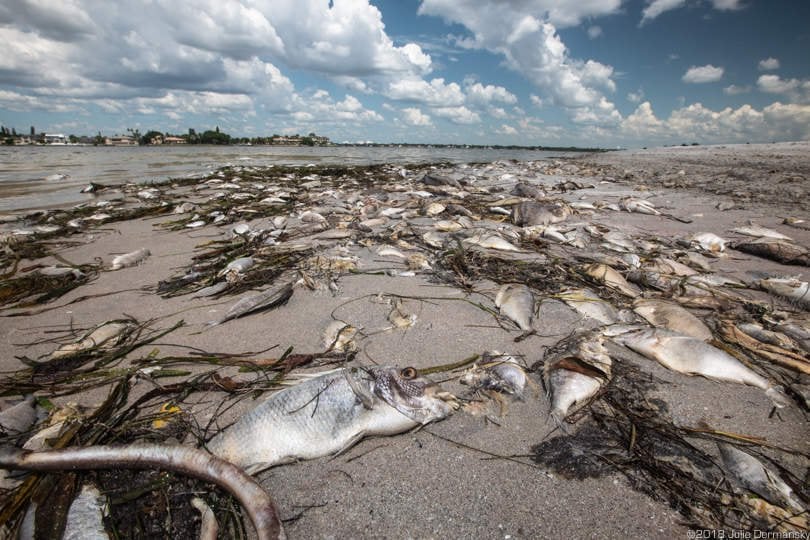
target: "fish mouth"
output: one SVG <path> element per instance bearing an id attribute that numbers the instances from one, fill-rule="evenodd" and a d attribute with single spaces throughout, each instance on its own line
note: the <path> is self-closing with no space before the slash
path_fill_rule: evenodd
<path id="1" fill-rule="evenodd" d="M 409 367 L 401 370 L 392 369 L 378 375 L 374 389 L 374 393 L 388 404 L 412 420 L 423 425 L 446 417 L 458 406 L 455 396 L 443 390 L 438 384 L 419 376 L 415 368 Z"/>

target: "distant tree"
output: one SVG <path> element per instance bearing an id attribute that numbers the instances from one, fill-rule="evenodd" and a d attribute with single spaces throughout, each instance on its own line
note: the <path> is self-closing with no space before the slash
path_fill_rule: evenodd
<path id="1" fill-rule="evenodd" d="M 4 136 L 8 134 L 8 132 L 5 126 L 0 126 L 0 136 Z"/>
<path id="2" fill-rule="evenodd" d="M 306 137 L 301 138 L 301 144 L 307 146 L 314 146 L 315 142 L 312 137 L 308 136 Z"/>
<path id="3" fill-rule="evenodd" d="M 75 144 L 79 142 L 79 138 L 76 135 L 70 134 L 68 138 L 70 143 Z"/>
<path id="4" fill-rule="evenodd" d="M 30 128 L 30 136 L 33 137 L 34 137 L 36 133 L 35 128 L 36 127 L 32 126 Z"/>
<path id="5" fill-rule="evenodd" d="M 151 130 L 146 132 L 143 136 L 142 135 L 139 141 L 141 145 L 150 145 L 154 139 L 158 139 L 163 140 L 164 136 L 160 131 Z"/>
<path id="6" fill-rule="evenodd" d="M 206 130 L 199 138 L 199 142 L 203 144 L 208 144 L 225 145 L 230 144 L 230 137 L 228 134 L 217 131 Z"/>
<path id="7" fill-rule="evenodd" d="M 127 128 L 127 132 L 129 132 L 130 133 L 132 138 L 137 142 L 139 142 L 141 138 L 141 136 L 139 128 L 131 129 L 133 128 Z"/>
<path id="8" fill-rule="evenodd" d="M 17 137 L 16 129 L 14 128 L 12 128 L 12 136 Z"/>
<path id="9" fill-rule="evenodd" d="M 102 136 L 100 130 L 96 136 L 95 136 L 93 145 L 103 145 L 104 143 L 104 137 Z"/>
<path id="10" fill-rule="evenodd" d="M 187 138 L 187 142 L 190 144 L 196 144 L 201 141 L 199 141 L 198 137 L 194 128 L 189 128 Z"/>

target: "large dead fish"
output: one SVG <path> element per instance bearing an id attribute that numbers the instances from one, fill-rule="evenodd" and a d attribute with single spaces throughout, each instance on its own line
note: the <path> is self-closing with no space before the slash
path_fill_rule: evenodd
<path id="1" fill-rule="evenodd" d="M 471 235 L 463 240 L 462 244 L 466 246 L 475 245 L 488 249 L 492 249 L 504 251 L 509 251 L 520 252 L 522 250 L 509 242 L 495 232 L 479 232 Z"/>
<path id="2" fill-rule="evenodd" d="M 667 329 L 705 341 L 712 340 L 712 333 L 702 321 L 685 309 L 677 304 L 655 299 L 637 299 L 634 303 L 634 311 L 654 326 Z"/>
<path id="3" fill-rule="evenodd" d="M 604 300 L 591 290 L 587 289 L 567 289 L 554 296 L 559 299 L 582 315 L 596 320 L 604 325 L 610 325 L 621 321 L 622 317 L 618 310 L 609 302 Z"/>
<path id="4" fill-rule="evenodd" d="M 124 339 L 131 331 L 134 327 L 134 323 L 127 321 L 122 322 L 116 321 L 110 321 L 101 324 L 92 330 L 88 332 L 81 338 L 73 343 L 66 344 L 61 346 L 49 355 L 51 360 L 77 355 L 92 350 L 108 350 L 112 348 Z"/>
<path id="5" fill-rule="evenodd" d="M 810 283 L 794 278 L 768 278 L 759 280 L 758 284 L 763 289 L 777 296 L 782 297 L 804 309 L 810 310 Z"/>
<path id="6" fill-rule="evenodd" d="M 759 226 L 754 224 L 749 225 L 732 229 L 731 231 L 736 233 L 757 238 L 768 238 L 787 241 L 789 242 L 793 241 L 791 238 L 777 231 Z"/>
<path id="7" fill-rule="evenodd" d="M 104 517 L 107 512 L 106 501 L 97 487 L 91 484 L 85 484 L 71 504 L 69 508 L 62 540 L 109 540 L 110 536 L 104 526 Z"/>
<path id="8" fill-rule="evenodd" d="M 520 284 L 503 284 L 499 290 L 495 299 L 495 304 L 499 309 L 501 315 L 505 316 L 517 324 L 520 329 L 525 333 L 529 333 L 533 331 L 532 321 L 534 316 L 535 306 L 535 298 L 532 292 L 527 286 Z"/>
<path id="9" fill-rule="evenodd" d="M 112 259 L 110 270 L 117 270 L 123 268 L 137 265 L 146 260 L 151 254 L 149 250 L 145 248 L 142 248 L 135 251 L 117 256 Z"/>
<path id="10" fill-rule="evenodd" d="M 621 334 L 613 339 L 646 357 L 657 361 L 667 368 L 688 375 L 699 375 L 712 380 L 750 385 L 763 389 L 776 406 L 781 408 L 787 406 L 790 402 L 782 387 L 775 384 L 751 370 L 731 355 L 696 338 L 661 329 L 648 329 Z"/>
<path id="11" fill-rule="evenodd" d="M 495 351 L 483 354 L 483 359 L 475 364 L 460 377 L 459 382 L 476 390 L 481 389 L 511 395 L 518 399 L 523 399 L 526 386 L 533 384 L 524 370 L 514 357 Z"/>
<path id="12" fill-rule="evenodd" d="M 601 263 L 593 263 L 584 268 L 585 273 L 601 283 L 626 295 L 634 298 L 639 296 L 641 291 L 638 287 L 630 283 L 617 271 L 608 265 Z"/>
<path id="13" fill-rule="evenodd" d="M 566 204 L 562 202 L 546 203 L 542 203 L 535 201 L 523 201 L 513 207 L 512 214 L 512 219 L 514 224 L 522 226 L 547 225 L 563 221 L 572 214 L 571 208 Z"/>
<path id="14" fill-rule="evenodd" d="M 133 444 L 125 446 L 89 446 L 39 452 L 31 452 L 11 447 L 0 447 L 0 468 L 34 471 L 50 471 L 104 469 L 164 469 L 188 475 L 218 485 L 233 495 L 249 514 L 260 540 L 281 540 L 286 538 L 274 502 L 261 486 L 239 467 L 196 448 L 179 445 L 145 444 Z"/>
<path id="15" fill-rule="evenodd" d="M 447 417 L 453 409 L 450 395 L 442 391 L 438 385 L 420 376 L 414 368 L 373 367 L 358 369 L 345 368 L 326 373 L 275 393 L 268 399 L 211 440 L 207 446 L 212 453 L 253 474 L 275 465 L 302 459 L 312 459 L 329 455 L 345 450 L 367 436 L 398 434 L 418 426 Z"/>
<path id="16" fill-rule="evenodd" d="M 774 504 L 802 512 L 806 510 L 804 506 L 793 491 L 776 472 L 765 466 L 760 460 L 730 444 L 717 442 L 720 451 L 724 468 L 745 488 Z"/>
<path id="17" fill-rule="evenodd" d="M 543 370 L 544 382 L 551 401 L 551 416 L 558 424 L 587 404 L 612 377 L 612 361 L 604 345 L 604 339 L 599 331 L 578 332 L 560 343 L 562 350 L 545 361 Z"/>
<path id="18" fill-rule="evenodd" d="M 221 324 L 227 321 L 241 317 L 262 310 L 270 309 L 284 304 L 291 298 L 294 288 L 293 282 L 288 282 L 280 287 L 271 289 L 257 294 L 244 297 L 231 307 L 222 318 L 214 321 L 210 321 L 206 326 L 212 326 Z"/>
<path id="19" fill-rule="evenodd" d="M 779 262 L 783 264 L 794 265 L 810 266 L 810 251 L 803 247 L 785 240 L 770 238 L 759 238 L 754 240 L 737 242 L 732 245 L 733 249 Z"/>

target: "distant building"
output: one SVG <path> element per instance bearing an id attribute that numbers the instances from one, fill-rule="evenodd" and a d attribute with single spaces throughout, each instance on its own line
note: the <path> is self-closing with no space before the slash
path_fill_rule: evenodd
<path id="1" fill-rule="evenodd" d="M 163 144 L 187 144 L 187 142 L 185 138 L 174 136 L 165 136 L 163 139 Z"/>
<path id="2" fill-rule="evenodd" d="M 139 144 L 137 140 L 130 136 L 121 136 L 118 135 L 114 136 L 105 138 L 104 143 L 107 146 L 134 146 Z"/>
<path id="3" fill-rule="evenodd" d="M 68 141 L 67 137 L 63 134 L 47 134 L 47 132 L 44 136 L 44 140 L 46 144 L 59 145 L 67 145 Z"/>

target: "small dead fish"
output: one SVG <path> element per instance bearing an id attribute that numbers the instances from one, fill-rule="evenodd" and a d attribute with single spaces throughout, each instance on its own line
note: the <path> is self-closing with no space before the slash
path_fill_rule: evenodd
<path id="1" fill-rule="evenodd" d="M 251 268 L 255 265 L 255 260 L 251 257 L 240 257 L 228 263 L 223 270 L 220 271 L 217 275 L 218 277 L 227 276 L 234 274 L 242 274 Z"/>
<path id="2" fill-rule="evenodd" d="M 641 292 L 638 287 L 630 283 L 617 271 L 608 265 L 601 263 L 593 263 L 584 268 L 585 273 L 599 282 L 626 295 L 634 298 L 639 296 Z"/>
<path id="3" fill-rule="evenodd" d="M 561 202 L 549 203 L 542 203 L 535 201 L 523 201 L 513 207 L 512 214 L 513 223 L 519 226 L 547 225 L 563 221 L 572 214 L 571 208 L 566 204 Z"/>
<path id="4" fill-rule="evenodd" d="M 503 251 L 509 251 L 520 252 L 524 251 L 515 246 L 496 233 L 492 232 L 480 232 L 472 235 L 462 240 L 462 244 L 467 245 L 476 245 L 486 249 L 493 249 Z"/>
<path id="5" fill-rule="evenodd" d="M 173 211 L 174 214 L 182 214 L 192 212 L 196 208 L 194 204 L 189 202 L 183 202 L 175 207 Z"/>
<path id="6" fill-rule="evenodd" d="M 699 375 L 712 380 L 750 385 L 763 389 L 775 406 L 781 408 L 787 406 L 790 402 L 783 389 L 753 371 L 729 354 L 708 344 L 701 340 L 666 330 L 655 329 L 630 332 L 613 338 L 636 352 L 650 359 L 656 360 L 665 367 L 674 371 L 688 375 Z"/>
<path id="7" fill-rule="evenodd" d="M 445 211 L 446 207 L 442 204 L 437 202 L 432 202 L 427 205 L 424 209 L 425 215 L 429 217 L 434 217 L 441 213 Z"/>
<path id="8" fill-rule="evenodd" d="M 325 329 L 322 340 L 325 351 L 349 352 L 357 350 L 357 345 L 354 338 L 358 331 L 357 328 L 340 320 L 333 320 Z"/>
<path id="9" fill-rule="evenodd" d="M 628 212 L 633 212 L 651 215 L 661 215 L 661 212 L 656 209 L 653 204 L 645 200 L 632 197 L 624 197 L 619 202 L 619 208 Z"/>
<path id="10" fill-rule="evenodd" d="M 83 353 L 92 349 L 103 350 L 107 350 L 111 349 L 119 343 L 133 328 L 133 324 L 128 322 L 105 322 L 87 333 L 77 341 L 73 343 L 62 345 L 49 356 L 49 360 L 53 360 Z"/>
<path id="11" fill-rule="evenodd" d="M 758 284 L 763 289 L 777 296 L 782 297 L 798 305 L 806 310 L 810 310 L 810 283 L 794 278 L 769 278 L 759 280 Z"/>
<path id="12" fill-rule="evenodd" d="M 377 255 L 383 257 L 394 257 L 405 260 L 407 256 L 395 247 L 388 245 L 379 247 L 376 251 Z"/>
<path id="13" fill-rule="evenodd" d="M 561 300 L 567 305 L 575 310 L 580 314 L 598 321 L 604 325 L 609 325 L 614 324 L 622 320 L 618 311 L 610 302 L 604 300 L 591 290 L 585 289 L 568 289 L 557 294 L 555 297 Z"/>
<path id="14" fill-rule="evenodd" d="M 485 353 L 482 361 L 475 364 L 460 377 L 459 382 L 476 390 L 488 390 L 511 395 L 518 399 L 523 399 L 526 386 L 532 384 L 525 371 L 514 357 L 494 351 L 490 353 Z"/>
<path id="15" fill-rule="evenodd" d="M 293 282 L 289 282 L 279 287 L 270 289 L 257 294 L 244 297 L 231 307 L 221 319 L 207 323 L 207 326 L 215 326 L 234 319 L 260 311 L 274 308 L 285 304 L 292 296 L 294 287 Z"/>
<path id="16" fill-rule="evenodd" d="M 134 266 L 139 264 L 146 260 L 151 254 L 149 250 L 145 248 L 142 248 L 135 251 L 114 257 L 111 263 L 110 270 L 117 270 L 122 268 Z"/>
<path id="17" fill-rule="evenodd" d="M 667 329 L 705 341 L 711 340 L 713 336 L 708 327 L 699 319 L 680 305 L 656 299 L 637 299 L 634 303 L 634 311 L 654 326 Z"/>
<path id="18" fill-rule="evenodd" d="M 35 423 L 37 419 L 37 411 L 35 398 L 31 393 L 20 402 L 8 407 L 0 411 L 0 433 L 7 436 L 16 436 L 29 430 Z"/>
<path id="19" fill-rule="evenodd" d="M 202 220 L 196 220 L 187 224 L 185 227 L 194 229 L 195 228 L 199 228 L 207 224 L 206 223 L 206 222 Z"/>
<path id="20" fill-rule="evenodd" d="M 64 540 L 109 540 L 110 536 L 105 529 L 104 518 L 108 513 L 106 498 L 102 496 L 97 487 L 91 484 L 84 484 L 81 490 L 69 507 L 65 528 L 62 538 Z"/>
<path id="21" fill-rule="evenodd" d="M 793 340 L 781 332 L 775 332 L 767 330 L 760 325 L 755 323 L 747 322 L 749 323 L 737 323 L 736 327 L 749 336 L 763 343 L 769 344 L 786 349 L 790 349 L 794 348 Z"/>
<path id="22" fill-rule="evenodd" d="M 531 290 L 526 286 L 522 284 L 503 284 L 499 290 L 495 299 L 495 304 L 499 309 L 501 315 L 507 317 L 511 320 L 522 330 L 526 333 L 533 332 L 532 321 L 534 317 L 535 307 L 535 298 Z"/>
<path id="23" fill-rule="evenodd" d="M 308 211 L 304 211 L 299 217 L 300 220 L 305 223 L 324 223 L 327 221 L 324 216 L 316 212 Z"/>
<path id="24" fill-rule="evenodd" d="M 768 238 L 792 242 L 793 239 L 777 231 L 756 225 L 752 224 L 750 225 L 731 229 L 731 231 L 740 234 L 757 238 Z"/>
<path id="25" fill-rule="evenodd" d="M 806 510 L 803 504 L 798 498 L 791 487 L 787 485 L 777 473 L 763 464 L 760 460 L 728 443 L 717 442 L 723 462 L 724 469 L 746 489 L 774 504 L 802 512 Z"/>
<path id="26" fill-rule="evenodd" d="M 422 240 L 427 244 L 432 247 L 437 248 L 443 248 L 445 241 L 445 235 L 440 234 L 434 231 L 428 231 L 422 235 Z"/>
<path id="27" fill-rule="evenodd" d="M 441 220 L 434 223 L 434 227 L 437 231 L 446 232 L 455 232 L 460 230 L 463 228 L 462 224 L 457 221 L 451 220 Z"/>
<path id="28" fill-rule="evenodd" d="M 810 252 L 805 248 L 788 241 L 770 238 L 760 238 L 752 241 L 737 242 L 733 244 L 733 248 L 739 251 L 779 262 L 783 264 L 793 265 L 810 266 Z"/>
<path id="29" fill-rule="evenodd" d="M 726 241 L 722 238 L 715 234 L 707 232 L 694 234 L 690 239 L 692 245 L 699 248 L 705 252 L 710 254 L 717 255 L 725 250 Z"/>
<path id="30" fill-rule="evenodd" d="M 537 199 L 541 199 L 546 196 L 542 189 L 530 184 L 520 182 L 515 185 L 512 190 L 510 194 L 522 197 L 533 198 Z"/>
<path id="31" fill-rule="evenodd" d="M 222 281 L 209 286 L 205 287 L 197 291 L 191 295 L 191 298 L 201 298 L 215 295 L 225 290 L 230 284 L 226 281 Z"/>
<path id="32" fill-rule="evenodd" d="M 545 385 L 551 401 L 551 416 L 558 424 L 587 404 L 612 377 L 612 361 L 604 345 L 604 338 L 599 331 L 586 331 L 576 333 L 560 343 L 561 351 L 545 360 L 543 373 Z"/>
<path id="33" fill-rule="evenodd" d="M 395 326 L 392 328 L 408 328 L 412 326 L 416 323 L 417 318 L 417 314 L 410 314 L 405 311 L 403 306 L 401 300 L 397 299 L 394 304 L 392 309 L 389 313 L 387 319 Z"/>
<path id="34" fill-rule="evenodd" d="M 779 323 L 774 327 L 779 331 L 790 337 L 804 350 L 810 354 L 810 329 L 791 323 Z"/>
<path id="35" fill-rule="evenodd" d="M 419 376 L 415 368 L 371 367 L 358 369 L 344 368 L 325 373 L 275 393 L 257 407 L 210 441 L 207 446 L 212 453 L 253 474 L 273 466 L 301 459 L 313 459 L 344 451 L 366 436 L 394 435 L 446 417 L 451 413 L 450 396 L 434 383 Z"/>

